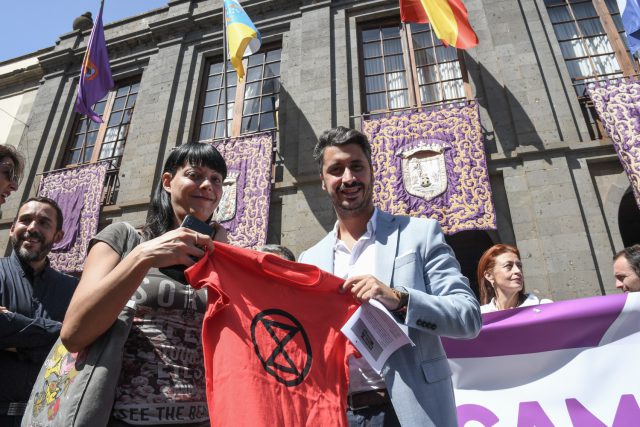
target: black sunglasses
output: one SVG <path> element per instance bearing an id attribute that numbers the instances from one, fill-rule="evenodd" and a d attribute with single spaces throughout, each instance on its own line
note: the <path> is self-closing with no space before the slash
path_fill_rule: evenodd
<path id="1" fill-rule="evenodd" d="M 7 162 L 2 162 L 4 163 L 0 163 L 0 173 L 2 173 L 5 177 L 5 178 L 11 182 L 18 184 L 19 180 L 19 178 L 15 172 L 15 166 L 13 163 Z"/>

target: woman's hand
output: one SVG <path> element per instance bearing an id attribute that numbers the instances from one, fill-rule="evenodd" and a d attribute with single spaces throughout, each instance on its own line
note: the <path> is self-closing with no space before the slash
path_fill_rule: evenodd
<path id="1" fill-rule="evenodd" d="M 210 237 L 186 228 L 178 228 L 156 238 L 139 244 L 124 259 L 110 246 L 104 242 L 97 242 L 89 252 L 81 279 L 67 311 L 60 337 L 69 351 L 78 351 L 90 344 L 110 327 L 126 303 L 152 267 L 160 268 L 180 264 L 191 266 L 208 251 L 213 250 L 213 243 Z"/>
<path id="2" fill-rule="evenodd" d="M 182 227 L 177 229 L 170 231 L 156 238 L 140 244 L 134 250 L 149 267 L 161 268 L 179 264 L 189 266 L 193 265 L 198 259 L 204 256 L 207 251 L 212 251 L 214 247 L 211 237 L 187 228 Z"/>

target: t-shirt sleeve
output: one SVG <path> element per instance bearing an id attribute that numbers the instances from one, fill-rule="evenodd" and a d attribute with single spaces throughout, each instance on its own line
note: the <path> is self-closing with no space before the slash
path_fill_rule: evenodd
<path id="1" fill-rule="evenodd" d="M 218 274 L 212 261 L 211 257 L 215 255 L 215 249 L 212 253 L 207 255 L 197 263 L 185 270 L 185 275 L 190 286 L 196 289 L 206 288 L 209 309 L 212 313 L 216 313 L 224 307 L 229 304 L 229 298 L 221 289 Z"/>
<path id="2" fill-rule="evenodd" d="M 141 237 L 132 225 L 124 222 L 120 222 L 108 226 L 95 236 L 90 242 L 89 249 L 95 244 L 99 242 L 103 242 L 107 244 L 123 258 L 134 248 L 140 243 Z"/>

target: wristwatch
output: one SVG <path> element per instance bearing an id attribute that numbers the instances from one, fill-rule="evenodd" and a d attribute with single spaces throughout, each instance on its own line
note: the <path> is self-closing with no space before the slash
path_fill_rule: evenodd
<path id="1" fill-rule="evenodd" d="M 405 287 L 398 287 L 396 288 L 392 288 L 392 290 L 395 295 L 399 300 L 399 305 L 393 310 L 391 311 L 399 311 L 403 310 L 407 307 L 409 298 L 409 294 Z"/>

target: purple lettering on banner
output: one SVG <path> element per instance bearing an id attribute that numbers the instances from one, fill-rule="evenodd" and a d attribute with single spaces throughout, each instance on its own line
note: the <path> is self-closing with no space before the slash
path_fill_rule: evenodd
<path id="1" fill-rule="evenodd" d="M 622 427 L 634 425 L 640 420 L 640 408 L 634 396 L 630 394 L 626 394 L 621 396 L 615 416 L 612 427 Z"/>
<path id="2" fill-rule="evenodd" d="M 517 427 L 555 427 L 538 402 L 534 401 L 532 402 L 522 402 L 519 406 Z"/>
<path id="3" fill-rule="evenodd" d="M 460 427 L 464 427 L 467 422 L 474 421 L 482 423 L 483 427 L 493 427 L 500 419 L 490 410 L 480 405 L 472 404 L 465 404 L 457 407 L 458 424 Z"/>
<path id="4" fill-rule="evenodd" d="M 566 399 L 565 401 L 569 415 L 571 419 L 573 426 L 598 427 L 607 427 L 604 423 L 595 416 L 587 409 L 576 399 L 572 398 L 573 399 Z"/>

